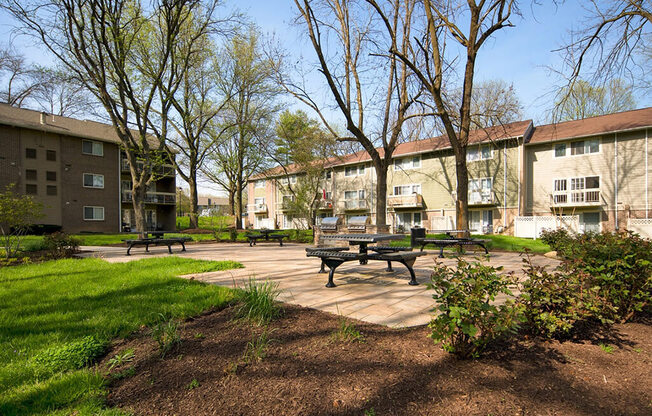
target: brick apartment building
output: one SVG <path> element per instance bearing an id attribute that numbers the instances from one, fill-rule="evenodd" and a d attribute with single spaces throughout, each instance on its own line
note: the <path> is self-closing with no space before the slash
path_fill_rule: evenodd
<path id="1" fill-rule="evenodd" d="M 35 200 L 43 204 L 43 217 L 39 223 L 61 226 L 64 231 L 69 233 L 90 232 L 118 232 L 130 229 L 135 223 L 131 202 L 131 182 L 126 159 L 120 151 L 120 141 L 111 125 L 59 116 L 0 104 L 0 188 L 4 190 L 7 185 L 14 184 L 16 192 L 33 196 Z M 148 190 L 146 204 L 147 226 L 150 230 L 174 230 L 176 223 L 175 171 L 171 164 L 160 167 L 160 179 Z"/>

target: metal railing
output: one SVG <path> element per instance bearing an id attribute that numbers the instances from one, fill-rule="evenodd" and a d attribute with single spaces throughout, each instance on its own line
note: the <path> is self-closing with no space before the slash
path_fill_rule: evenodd
<path id="1" fill-rule="evenodd" d="M 174 205 L 176 202 L 176 193 L 154 192 L 148 192 L 145 196 L 145 203 L 162 204 L 169 204 Z M 132 202 L 132 191 L 123 191 L 122 194 L 122 202 L 127 203 Z"/>
<path id="2" fill-rule="evenodd" d="M 552 206 L 586 206 L 601 205 L 600 190 L 579 190 L 577 191 L 570 191 L 554 192 L 551 196 L 551 202 Z"/>
<path id="3" fill-rule="evenodd" d="M 468 205 L 493 205 L 497 203 L 497 200 L 495 192 L 491 190 L 482 190 L 478 191 L 469 191 L 468 196 Z"/>
<path id="4" fill-rule="evenodd" d="M 176 174 L 174 166 L 170 164 L 159 165 L 154 167 L 154 173 L 161 176 L 172 176 Z M 130 166 L 128 160 L 122 157 L 121 162 L 121 169 L 123 172 L 127 172 L 130 170 Z M 138 166 L 142 168 L 143 164 L 144 163 L 138 162 Z"/>
<path id="5" fill-rule="evenodd" d="M 248 206 L 248 210 L 249 212 L 258 213 L 266 213 L 268 210 L 267 205 L 263 203 L 264 204 L 249 204 Z"/>
<path id="6" fill-rule="evenodd" d="M 368 205 L 366 200 L 346 200 L 344 201 L 345 209 L 348 210 L 358 210 L 367 209 Z"/>
<path id="7" fill-rule="evenodd" d="M 387 203 L 389 207 L 398 208 L 423 207 L 423 198 L 421 194 L 413 194 L 409 195 L 392 195 L 388 196 Z"/>

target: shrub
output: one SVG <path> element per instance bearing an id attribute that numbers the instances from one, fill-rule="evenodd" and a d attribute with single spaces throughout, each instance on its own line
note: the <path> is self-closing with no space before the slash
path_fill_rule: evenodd
<path id="1" fill-rule="evenodd" d="M 610 305 L 604 314 L 610 314 L 613 320 L 623 322 L 631 320 L 636 314 L 650 307 L 652 299 L 652 241 L 641 238 L 637 235 L 630 232 L 621 232 L 617 233 L 603 232 L 577 236 L 574 240 L 570 256 L 565 267 L 572 273 L 584 273 L 590 277 L 590 286 L 599 288 L 598 293 Z"/>
<path id="2" fill-rule="evenodd" d="M 543 230 L 539 238 L 553 250 L 557 251 L 560 256 L 565 256 L 569 251 L 573 245 L 574 239 L 573 235 L 566 230 L 567 229 L 560 228 L 553 230 Z"/>
<path id="3" fill-rule="evenodd" d="M 250 277 L 241 293 L 240 298 L 242 302 L 235 310 L 235 317 L 247 320 L 251 323 L 260 326 L 265 325 L 280 315 L 282 311 L 281 307 L 277 304 L 276 299 L 280 293 L 277 283 L 266 281 L 262 283 L 256 281 L 254 277 Z"/>
<path id="4" fill-rule="evenodd" d="M 513 301 L 509 286 L 517 281 L 512 274 L 498 274 L 502 267 L 496 268 L 476 262 L 470 263 L 458 258 L 457 269 L 438 264 L 435 269 L 428 287 L 436 292 L 433 297 L 438 304 L 436 309 L 441 313 L 428 324 L 432 331 L 430 336 L 437 343 L 441 343 L 444 350 L 455 354 L 461 358 L 478 357 L 489 343 L 504 335 L 516 332 L 522 319 L 522 306 Z M 495 299 L 500 295 L 509 297 L 502 305 L 495 305 Z"/>
<path id="5" fill-rule="evenodd" d="M 106 343 L 92 336 L 87 336 L 80 340 L 70 342 L 50 348 L 35 356 L 34 361 L 49 372 L 53 372 L 78 369 L 83 367 L 89 364 L 102 355 L 106 347 Z"/>
<path id="6" fill-rule="evenodd" d="M 591 278 L 583 271 L 570 271 L 566 269 L 566 265 L 559 266 L 554 273 L 550 273 L 543 267 L 533 265 L 529 257 L 523 261 L 527 264 L 524 270 L 528 279 L 522 284 L 518 302 L 522 304 L 527 328 L 531 333 L 549 338 L 558 338 L 570 335 L 577 322 L 599 321 L 603 323 L 610 322 L 604 315 L 609 306 L 599 294 L 599 288 L 591 286 Z"/>
<path id="7" fill-rule="evenodd" d="M 158 345 L 161 356 L 163 359 L 166 354 L 176 347 L 182 342 L 178 330 L 179 322 L 173 319 L 166 319 L 163 314 L 159 314 L 159 321 L 151 329 L 151 335 Z"/>
<path id="8" fill-rule="evenodd" d="M 74 237 L 62 232 L 55 232 L 44 237 L 43 242 L 45 248 L 50 256 L 54 258 L 63 258 L 70 257 L 74 254 L 79 252 L 79 247 L 82 241 L 78 238 Z"/>

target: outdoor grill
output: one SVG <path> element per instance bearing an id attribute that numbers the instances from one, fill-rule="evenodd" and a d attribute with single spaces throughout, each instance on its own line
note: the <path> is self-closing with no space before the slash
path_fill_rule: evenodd
<path id="1" fill-rule="evenodd" d="M 340 218 L 336 216 L 337 217 L 326 217 L 321 219 L 321 222 L 319 227 L 321 231 L 332 232 L 336 232 L 338 227 L 338 224 L 340 220 Z"/>
<path id="2" fill-rule="evenodd" d="M 347 228 L 349 232 L 359 233 L 363 233 L 366 231 L 366 227 L 368 220 L 368 216 L 354 216 L 349 219 Z"/>

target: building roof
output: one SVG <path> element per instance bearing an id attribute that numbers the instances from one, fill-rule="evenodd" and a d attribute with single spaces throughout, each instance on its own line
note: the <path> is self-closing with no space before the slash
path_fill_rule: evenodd
<path id="1" fill-rule="evenodd" d="M 198 205 L 201 206 L 207 206 L 209 205 L 208 201 L 210 198 L 210 206 L 227 206 L 229 205 L 228 198 L 226 197 L 215 196 L 209 195 L 205 195 L 203 196 L 198 196 Z"/>
<path id="2" fill-rule="evenodd" d="M 486 143 L 522 137 L 528 138 L 533 128 L 532 120 L 525 120 L 487 128 L 472 130 L 469 134 L 469 144 L 475 144 Z M 437 137 L 401 143 L 397 146 L 393 154 L 394 157 L 416 154 L 421 154 L 436 151 L 441 151 L 451 148 L 447 135 L 442 135 Z M 341 156 L 330 157 L 325 163 L 325 167 L 332 167 L 348 165 L 370 161 L 372 157 L 364 150 Z M 301 168 L 292 164 L 283 169 L 282 167 L 275 167 L 253 177 L 249 180 L 254 180 L 283 175 L 297 173 Z M 376 148 L 382 158 L 384 154 L 384 148 Z"/>
<path id="3" fill-rule="evenodd" d="M 14 107 L 5 103 L 0 103 L 0 124 L 36 130 L 75 137 L 85 138 L 100 141 L 118 144 L 121 143 L 113 125 L 87 120 L 82 120 L 50 114 L 44 112 L 21 108 Z"/>
<path id="4" fill-rule="evenodd" d="M 552 124 L 543 125 L 535 127 L 531 138 L 529 144 L 543 143 L 598 135 L 638 129 L 652 127 L 652 107 L 646 108 L 577 120 L 563 122 Z"/>

